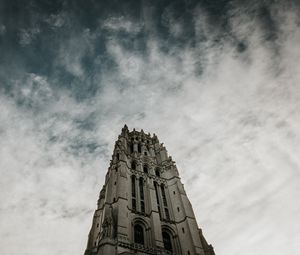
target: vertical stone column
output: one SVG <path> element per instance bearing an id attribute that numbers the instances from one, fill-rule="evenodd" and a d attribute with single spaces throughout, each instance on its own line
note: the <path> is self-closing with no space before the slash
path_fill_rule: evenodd
<path id="1" fill-rule="evenodd" d="M 152 212 L 150 216 L 152 227 L 151 225 L 152 233 L 152 239 L 153 237 L 152 243 L 161 248 L 163 247 L 162 235 L 161 228 L 161 223 L 156 200 L 156 193 L 153 183 L 152 181 L 150 185 L 149 183 L 149 192 L 150 198 L 149 205 L 152 207 L 150 208 Z"/>
<path id="2" fill-rule="evenodd" d="M 131 177 L 128 172 L 127 161 L 125 157 L 122 161 L 119 161 L 118 168 L 118 180 L 116 185 L 117 191 L 117 201 L 116 205 L 117 215 L 117 237 L 125 238 L 126 239 L 129 235 L 128 218 L 129 209 L 128 208 L 129 206 L 131 196 L 130 191 L 131 193 Z"/>

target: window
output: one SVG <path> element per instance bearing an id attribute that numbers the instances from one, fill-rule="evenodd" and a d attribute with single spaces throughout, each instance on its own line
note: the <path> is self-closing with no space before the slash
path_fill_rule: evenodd
<path id="1" fill-rule="evenodd" d="M 165 218 L 168 220 L 170 220 L 170 216 L 168 208 L 166 196 L 165 192 L 165 188 L 163 184 L 161 186 L 161 191 L 163 203 L 165 212 Z"/>
<path id="2" fill-rule="evenodd" d="M 148 169 L 147 165 L 144 165 L 143 169 L 144 173 L 147 173 L 148 175 Z"/>
<path id="3" fill-rule="evenodd" d="M 137 223 L 134 227 L 134 242 L 138 244 L 144 245 L 144 231 L 142 226 L 138 224 Z"/>
<path id="4" fill-rule="evenodd" d="M 161 213 L 160 204 L 158 192 L 158 185 L 155 181 L 154 184 L 156 196 L 157 203 L 159 215 L 161 219 Z"/>
<path id="5" fill-rule="evenodd" d="M 155 171 L 155 175 L 159 177 L 160 177 L 160 174 L 159 169 L 156 169 Z"/>
<path id="6" fill-rule="evenodd" d="M 190 251 L 188 251 L 188 255 L 190 255 Z"/>
<path id="7" fill-rule="evenodd" d="M 166 208 L 165 209 L 165 213 L 167 221 L 168 220 L 170 220 L 169 210 Z"/>
<path id="8" fill-rule="evenodd" d="M 162 183 L 161 188 L 162 195 L 164 206 L 167 206 L 166 194 L 165 193 L 164 185 Z"/>
<path id="9" fill-rule="evenodd" d="M 161 188 L 161 192 L 163 204 L 163 208 L 165 211 L 165 218 L 168 220 L 170 220 L 170 215 L 168 207 L 167 199 L 165 191 L 165 187 L 163 184 L 159 187 Z"/>
<path id="10" fill-rule="evenodd" d="M 130 146 L 130 150 L 132 154 L 134 151 L 134 143 L 131 143 Z"/>
<path id="11" fill-rule="evenodd" d="M 174 196 L 176 193 L 174 190 L 173 192 Z"/>
<path id="12" fill-rule="evenodd" d="M 117 160 L 121 159 L 120 158 L 120 154 L 118 152 L 117 154 Z"/>
<path id="13" fill-rule="evenodd" d="M 142 177 L 141 179 L 140 177 L 139 182 L 140 196 L 141 200 L 145 199 L 144 198 L 143 182 L 143 181 Z"/>
<path id="14" fill-rule="evenodd" d="M 183 227 L 182 229 L 182 233 L 185 233 L 185 229 Z"/>
<path id="15" fill-rule="evenodd" d="M 162 232 L 164 247 L 165 249 L 171 252 L 173 251 L 171 238 L 170 234 L 165 231 Z"/>
<path id="16" fill-rule="evenodd" d="M 136 211 L 136 200 L 134 197 L 132 200 L 132 210 L 135 211 Z"/>
<path id="17" fill-rule="evenodd" d="M 134 160 L 131 165 L 132 170 L 136 170 L 136 162 Z"/>
<path id="18" fill-rule="evenodd" d="M 136 179 L 134 175 L 133 174 L 131 178 L 132 182 L 132 197 L 135 197 L 136 195 L 135 180 Z"/>
<path id="19" fill-rule="evenodd" d="M 144 183 L 143 178 L 140 178 L 139 181 L 140 199 L 141 212 L 144 213 L 145 211 L 144 195 L 144 189 L 143 187 Z"/>
<path id="20" fill-rule="evenodd" d="M 138 147 L 138 152 L 141 153 L 141 144 L 139 142 Z"/>
<path id="21" fill-rule="evenodd" d="M 147 152 L 144 152 L 144 155 L 147 156 Z"/>
<path id="22" fill-rule="evenodd" d="M 141 201 L 141 212 L 144 213 L 145 211 L 145 205 L 143 201 Z"/>
<path id="23" fill-rule="evenodd" d="M 178 206 L 177 209 L 178 213 L 180 210 L 180 208 Z"/>
<path id="24" fill-rule="evenodd" d="M 132 191 L 132 210 L 135 211 L 136 211 L 136 186 L 135 188 L 136 183 L 135 185 L 136 179 L 134 175 L 131 177 Z"/>

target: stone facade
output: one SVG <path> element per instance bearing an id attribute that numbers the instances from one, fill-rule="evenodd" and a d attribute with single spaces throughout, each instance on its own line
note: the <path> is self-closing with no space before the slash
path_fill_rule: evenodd
<path id="1" fill-rule="evenodd" d="M 131 133 L 125 125 L 116 142 L 111 162 L 106 176 L 105 183 L 100 193 L 97 209 L 94 214 L 92 226 L 89 235 L 85 255 L 149 254 L 204 255 L 215 255 L 212 246 L 208 245 L 201 231 L 198 227 L 192 207 L 181 182 L 175 162 L 168 155 L 166 148 L 159 141 L 156 135 L 145 134 L 142 129 L 140 133 L 134 129 Z"/>

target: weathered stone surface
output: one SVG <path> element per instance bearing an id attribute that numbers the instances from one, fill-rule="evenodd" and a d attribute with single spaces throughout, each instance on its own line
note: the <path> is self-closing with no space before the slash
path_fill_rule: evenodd
<path id="1" fill-rule="evenodd" d="M 104 185 L 99 196 L 98 207 L 95 212 L 86 250 L 84 255 L 151 254 L 204 255 L 214 255 L 213 247 L 207 243 L 201 231 L 198 227 L 191 204 L 188 199 L 178 173 L 177 167 L 164 146 L 159 141 L 156 135 L 147 134 L 133 130 L 131 133 L 125 125 L 116 143 Z"/>

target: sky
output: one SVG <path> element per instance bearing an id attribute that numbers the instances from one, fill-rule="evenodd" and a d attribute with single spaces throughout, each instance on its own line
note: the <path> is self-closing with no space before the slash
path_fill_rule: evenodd
<path id="1" fill-rule="evenodd" d="M 300 3 L 296 0 L 275 1 L 209 0 L 161 1 L 31 0 L 26 1 L 2 0 L 0 4 L 0 241 L 1 255 L 83 255 L 96 203 L 111 157 L 114 143 L 126 122 L 130 130 L 134 128 L 156 134 L 176 163 L 199 224 L 208 242 L 212 244 L 217 255 L 276 255 L 300 253 L 300 86 Z"/>

